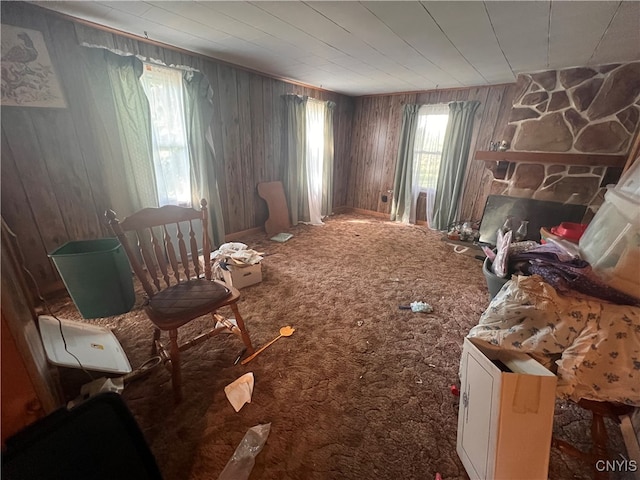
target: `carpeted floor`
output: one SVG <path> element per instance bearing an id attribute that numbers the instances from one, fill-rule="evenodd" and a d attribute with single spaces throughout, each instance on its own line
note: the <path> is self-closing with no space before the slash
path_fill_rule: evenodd
<path id="1" fill-rule="evenodd" d="M 423 226 L 407 226 L 361 215 L 335 215 L 322 226 L 299 226 L 291 230 L 295 237 L 285 243 L 272 242 L 259 233 L 242 239 L 249 247 L 266 253 L 263 262 L 263 283 L 243 289 L 240 308 L 256 348 L 276 337 L 281 326 L 292 325 L 297 332 L 278 341 L 246 366 L 233 365 L 243 346 L 235 336 L 216 337 L 183 353 L 184 402 L 173 405 L 169 373 L 160 366 L 129 385 L 122 394 L 142 428 L 166 480 L 216 479 L 249 427 L 270 422 L 271 431 L 263 451 L 258 456 L 250 479 L 394 479 L 433 479 L 438 471 L 444 480 L 468 478 L 456 453 L 458 398 L 451 394 L 450 386 L 456 384 L 463 338 L 488 305 L 487 286 L 474 252 L 454 253 L 454 247 Z M 113 328 L 134 368 L 149 358 L 152 328 L 138 304 L 129 314 L 92 321 Z M 582 448 L 589 448 L 590 415 L 571 403 L 557 401 L 554 434 Z M 248 371 L 256 376 L 252 401 L 236 414 L 224 395 L 224 387 Z M 553 480 L 591 478 L 589 467 L 552 449 L 549 476 Z M 78 369 L 60 372 L 70 398 L 86 379 Z M 53 305 L 60 317 L 78 319 L 79 315 L 66 296 Z M 607 423 L 613 454 L 626 454 L 618 427 Z M 430 315 L 398 309 L 414 300 L 427 302 L 435 309 Z M 189 334 L 205 328 L 207 317 L 189 324 Z"/>

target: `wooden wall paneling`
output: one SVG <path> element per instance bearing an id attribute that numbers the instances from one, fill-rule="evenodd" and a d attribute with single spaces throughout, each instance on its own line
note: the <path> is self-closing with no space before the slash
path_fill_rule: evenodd
<path id="1" fill-rule="evenodd" d="M 251 120 L 252 146 L 254 180 L 255 184 L 253 190 L 256 196 L 255 213 L 255 225 L 263 226 L 268 217 L 268 211 L 266 202 L 257 196 L 257 184 L 261 182 L 269 181 L 266 162 L 265 147 L 265 129 L 266 119 L 264 111 L 263 77 L 251 74 L 248 95 L 250 99 L 251 109 Z"/>
<path id="2" fill-rule="evenodd" d="M 43 15 L 41 9 L 28 10 L 8 8 L 2 8 L 2 24 L 12 25 L 14 26 L 37 30 L 41 32 L 48 47 L 49 47 L 51 37 L 48 34 L 48 16 Z M 54 63 L 54 69 L 57 71 Z M 3 4 L 7 2 L 2 2 Z"/>
<path id="3" fill-rule="evenodd" d="M 470 91 L 471 90 L 466 88 L 464 89 L 460 89 L 456 91 L 455 100 L 456 101 L 465 101 L 469 99 Z"/>
<path id="4" fill-rule="evenodd" d="M 244 71 L 238 70 L 236 76 L 237 82 L 240 141 L 242 194 L 244 201 L 244 222 L 242 228 L 244 230 L 251 228 L 256 224 L 256 207 L 259 201 L 257 193 L 257 182 L 255 174 L 255 166 L 253 155 L 253 148 L 254 140 L 252 130 L 252 104 L 250 94 L 250 74 Z"/>
<path id="5" fill-rule="evenodd" d="M 502 140 L 511 110 L 513 102 L 513 98 L 516 88 L 514 83 L 507 85 L 499 85 L 491 88 L 498 92 L 500 105 L 497 112 L 493 129 L 492 139 L 496 141 Z M 484 162 L 472 162 L 475 163 L 481 163 L 481 176 L 475 197 L 470 195 L 466 200 L 467 203 L 471 203 L 472 208 L 471 213 L 472 218 L 479 220 L 482 218 L 487 197 L 490 193 L 493 178 L 493 174 L 484 168 Z M 482 150 L 482 145 L 477 143 L 477 150 Z"/>
<path id="6" fill-rule="evenodd" d="M 406 94 L 408 95 L 392 96 L 389 114 L 389 128 L 387 132 L 387 142 L 385 148 L 385 159 L 380 186 L 382 191 L 386 193 L 389 190 L 393 190 L 394 186 L 394 181 L 402 124 L 404 106 L 408 104 L 417 103 L 417 95 L 413 94 Z M 388 205 L 382 204 L 383 209 L 378 211 L 390 212 L 393 193 L 389 193 Z"/>
<path id="7" fill-rule="evenodd" d="M 353 120 L 353 101 L 350 99 L 337 102 L 334 120 L 336 120 L 334 131 L 335 148 L 334 157 L 334 207 L 343 206 L 347 204 L 347 198 L 349 174 Z"/>
<path id="8" fill-rule="evenodd" d="M 37 224 L 33 209 L 27 195 L 27 189 L 33 186 L 24 186 L 23 179 L 17 168 L 4 131 L 2 131 L 2 168 L 1 202 L 2 216 L 8 225 L 16 235 L 25 260 L 25 266 L 32 274 L 38 283 L 40 289 L 44 290 L 47 285 L 53 284 L 59 279 L 55 269 L 47 255 L 58 244 L 58 240 L 48 238 L 50 248 L 46 245 L 42 235 L 47 235 L 46 229 L 41 236 L 37 228 L 34 228 Z"/>
<path id="9" fill-rule="evenodd" d="M 473 147 L 475 150 L 470 153 L 472 159 L 476 149 L 488 149 L 489 143 L 494 140 L 495 123 L 502 99 L 503 86 L 492 86 L 488 88 L 486 100 L 483 106 L 479 129 Z M 484 189 L 486 178 L 484 170 L 484 164 L 480 165 L 476 165 L 478 162 L 470 160 L 468 167 L 466 183 L 463 189 L 463 196 L 460 211 L 464 217 L 468 219 L 479 220 L 476 214 L 475 204 L 479 195 L 479 191 Z"/>
<path id="10" fill-rule="evenodd" d="M 392 189 L 393 181 L 392 177 L 390 182 L 388 178 L 390 168 L 395 166 L 393 151 L 393 142 L 398 140 L 394 137 L 394 133 L 398 131 L 397 123 L 394 119 L 398 112 L 397 106 L 401 100 L 396 96 L 390 96 L 386 98 L 384 113 L 377 140 L 378 146 L 378 156 L 375 167 L 376 169 L 375 192 L 376 196 L 374 203 L 376 211 L 386 213 L 390 212 L 392 197 L 386 191 Z M 383 195 L 387 197 L 387 202 L 383 202 Z"/>
<path id="11" fill-rule="evenodd" d="M 437 90 L 429 92 L 427 99 L 428 98 L 427 104 L 434 104 L 447 103 L 447 99 L 444 96 L 440 90 Z"/>
<path id="12" fill-rule="evenodd" d="M 102 224 L 96 213 L 87 173 L 79 146 L 79 139 L 69 106 L 75 99 L 76 78 L 68 83 L 70 76 L 76 69 L 74 64 L 70 70 L 60 57 L 74 57 L 76 41 L 70 22 L 54 17 L 47 20 L 41 15 L 37 15 L 35 20 L 44 37 L 52 64 L 65 94 L 67 108 L 53 108 L 31 109 L 31 116 L 50 177 L 54 185 L 54 189 L 67 231 L 72 240 L 101 237 L 102 233 Z M 70 43 L 65 41 L 65 30 L 74 36 Z"/>
<path id="13" fill-rule="evenodd" d="M 371 159 L 373 139 L 372 134 L 374 125 L 375 111 L 378 106 L 378 97 L 372 97 L 367 104 L 367 110 L 363 120 L 363 130 L 366 140 L 361 147 L 361 155 L 359 159 L 359 172 L 356 185 L 356 192 L 357 204 L 359 208 L 370 210 L 372 209 L 368 202 L 368 192 L 371 185 L 372 178 L 371 171 Z"/>
<path id="14" fill-rule="evenodd" d="M 229 216 L 229 223 L 227 227 L 227 233 L 233 233 L 244 229 L 244 203 L 242 195 L 242 167 L 240 145 L 239 118 L 236 71 L 226 66 L 219 66 L 218 71 L 218 76 L 220 95 L 220 106 L 222 130 L 222 143 Z"/>
<path id="15" fill-rule="evenodd" d="M 96 234 L 100 236 L 110 236 L 111 232 L 104 218 L 104 211 L 112 205 L 105 188 L 105 184 L 100 164 L 102 159 L 100 155 L 105 150 L 105 146 L 99 146 L 99 128 L 87 106 L 93 104 L 91 100 L 92 94 L 88 89 L 85 78 L 82 72 L 81 49 L 78 45 L 74 30 L 68 26 L 69 22 L 55 18 L 51 20 L 52 44 L 58 67 L 58 72 L 63 85 L 67 87 L 67 101 L 72 120 L 72 125 L 77 132 L 76 136 L 83 165 L 86 172 L 93 211 L 98 222 L 99 230 Z"/>
<path id="16" fill-rule="evenodd" d="M 285 163 L 286 141 L 285 103 L 284 98 L 286 91 L 284 83 L 278 80 L 271 80 L 272 84 L 273 108 L 271 117 L 268 119 L 271 125 L 271 132 L 272 138 L 269 140 L 272 142 L 274 154 L 273 157 L 274 164 L 272 168 L 275 180 L 284 180 L 286 164 Z"/>
<path id="17" fill-rule="evenodd" d="M 265 178 L 261 181 L 273 181 L 282 180 L 278 175 L 276 164 L 274 148 L 272 140 L 273 134 L 272 125 L 269 120 L 273 118 L 278 105 L 283 100 L 274 98 L 272 85 L 274 80 L 267 78 L 263 78 L 262 82 L 263 98 L 264 132 L 264 152 Z"/>
<path id="18" fill-rule="evenodd" d="M 480 163 L 473 160 L 475 151 L 477 150 L 477 143 L 480 129 L 489 91 L 488 87 L 471 88 L 468 94 L 467 100 L 478 100 L 480 104 L 474 116 L 474 123 L 469 152 L 469 158 L 463 183 L 464 187 L 459 210 L 459 216 L 461 220 L 475 220 L 472 211 L 472 203 L 469 199 L 474 199 L 476 195 L 476 190 L 480 184 L 484 168 L 484 165 L 477 165 Z"/>
<path id="19" fill-rule="evenodd" d="M 3 107 L 2 112 L 2 129 L 7 141 L 6 147 L 12 154 L 19 177 L 23 180 L 29 206 L 36 222 L 32 234 L 40 236 L 47 251 L 51 251 L 70 239 L 69 238 L 52 183 L 44 159 L 46 153 L 41 150 L 37 134 L 27 109 L 11 107 Z M 3 171 L 2 180 L 3 189 L 6 184 Z M 16 225 L 8 224 L 13 229 L 17 229 Z M 20 241 L 28 241 L 25 237 Z M 3 144 L 3 158 L 5 153 Z M 23 207 L 18 211 L 23 211 Z"/>
<path id="20" fill-rule="evenodd" d="M 33 116 L 34 125 L 38 132 L 38 138 L 57 201 L 70 240 L 77 240 L 99 238 L 102 233 L 101 223 L 96 214 L 86 169 L 79 149 L 77 136 L 72 119 L 68 111 L 60 112 L 53 109 L 47 109 Z"/>
<path id="21" fill-rule="evenodd" d="M 372 98 L 363 98 L 360 104 L 360 115 L 357 126 L 359 130 L 357 133 L 359 137 L 358 142 L 355 146 L 351 167 L 350 174 L 353 178 L 352 184 L 350 186 L 350 192 L 353 196 L 353 206 L 357 208 L 364 208 L 364 204 L 361 197 L 362 197 L 363 178 L 365 174 L 364 162 L 366 154 L 366 148 L 369 134 L 367 130 L 369 123 L 369 118 L 372 102 Z"/>
<path id="22" fill-rule="evenodd" d="M 365 98 L 361 97 L 355 99 L 352 129 L 351 148 L 350 148 L 348 165 L 347 178 L 346 205 L 352 207 L 356 207 L 356 197 L 355 199 L 357 181 L 359 170 L 360 147 L 362 142 L 362 123 L 364 108 Z"/>
<path id="23" fill-rule="evenodd" d="M 368 143 L 366 169 L 367 173 L 364 194 L 365 208 L 369 210 L 377 210 L 378 205 L 379 181 L 378 161 L 382 162 L 383 160 L 379 158 L 381 148 L 384 153 L 384 143 L 385 139 L 383 135 L 384 124 L 388 115 L 388 110 L 389 96 L 382 96 L 380 97 L 375 97 L 375 107 L 370 118 L 370 123 L 369 130 L 371 133 L 371 138 Z"/>
<path id="24" fill-rule="evenodd" d="M 225 227 L 225 233 L 228 233 L 230 224 L 229 213 L 228 187 L 226 177 L 224 153 L 223 131 L 220 84 L 218 77 L 218 68 L 217 64 L 209 63 L 205 63 L 202 68 L 202 72 L 208 79 L 213 92 L 213 120 L 211 125 L 215 159 L 215 169 L 222 211 L 221 213 Z"/>
<path id="25" fill-rule="evenodd" d="M 429 104 L 431 103 L 429 99 L 430 97 L 430 93 L 428 92 L 419 92 L 421 93 L 416 93 L 416 104 L 422 105 Z"/>
<path id="26" fill-rule="evenodd" d="M 496 137 L 496 130 L 498 123 L 498 118 L 506 107 L 502 104 L 505 97 L 505 90 L 507 86 L 504 85 L 490 86 L 483 114 L 475 145 L 475 150 L 481 150 L 488 149 L 489 142 L 501 140 Z M 469 176 L 464 190 L 463 203 L 461 207 L 468 217 L 476 220 L 480 220 L 484 207 L 488 185 L 487 180 L 490 180 L 484 172 L 484 164 L 477 166 L 472 164 L 480 162 L 470 161 L 471 167 L 474 172 L 473 178 Z M 511 99 L 507 99 L 507 103 L 511 104 Z M 471 152 L 472 155 L 476 152 Z"/>
<path id="27" fill-rule="evenodd" d="M 516 84 L 507 84 L 509 85 L 497 86 L 495 88 L 502 87 L 502 91 L 499 111 L 496 117 L 496 121 L 494 129 L 494 135 L 495 139 L 500 141 L 504 139 L 504 135 L 506 130 L 513 105 L 513 99 L 516 89 Z"/>
<path id="28" fill-rule="evenodd" d="M 493 137 L 495 126 L 495 119 L 499 110 L 501 99 L 501 91 L 502 87 L 489 87 L 489 89 L 481 120 L 481 127 L 479 130 L 476 145 L 476 149 L 489 150 L 489 142 L 496 140 Z"/>
<path id="29" fill-rule="evenodd" d="M 367 145 L 367 161 L 365 164 L 366 171 L 364 188 L 363 192 L 365 209 L 375 211 L 378 205 L 379 181 L 379 172 L 377 171 L 378 161 L 378 154 L 380 147 L 380 142 L 385 140 L 381 136 L 381 130 L 386 116 L 388 116 L 388 110 L 389 96 L 379 96 L 375 97 L 374 108 L 369 117 L 370 121 L 368 129 L 370 133 L 370 139 Z"/>
<path id="30" fill-rule="evenodd" d="M 332 212 L 334 207 L 344 205 L 344 201 L 341 200 L 345 190 L 343 171 L 344 173 L 344 161 L 342 149 L 344 132 L 341 126 L 343 119 L 343 109 L 344 107 L 339 101 L 334 108 L 333 115 L 334 154 L 333 181 L 333 197 L 331 202 Z"/>
<path id="31" fill-rule="evenodd" d="M 516 89 L 515 83 L 506 85 L 491 87 L 500 91 L 500 106 L 497 113 L 492 137 L 496 140 L 502 140 L 507 126 L 508 120 L 513 104 L 513 99 Z M 479 221 L 483 214 L 485 204 L 490 191 L 493 176 L 489 171 L 485 170 L 483 162 L 471 162 L 474 163 L 482 163 L 482 174 L 477 191 L 476 196 L 468 198 L 466 202 L 472 202 L 472 208 L 471 217 Z M 482 145 L 477 143 L 476 150 L 482 150 Z"/>

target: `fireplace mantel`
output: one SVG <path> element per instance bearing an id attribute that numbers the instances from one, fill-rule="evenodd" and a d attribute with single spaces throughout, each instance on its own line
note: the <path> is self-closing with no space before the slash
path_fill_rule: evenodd
<path id="1" fill-rule="evenodd" d="M 474 160 L 485 161 L 522 163 L 551 164 L 581 166 L 625 167 L 626 157 L 621 155 L 586 154 L 568 153 L 544 152 L 526 152 L 504 151 L 475 151 Z"/>

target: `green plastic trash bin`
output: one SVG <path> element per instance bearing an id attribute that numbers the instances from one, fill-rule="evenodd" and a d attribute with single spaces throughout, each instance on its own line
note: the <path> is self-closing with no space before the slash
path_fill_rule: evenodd
<path id="1" fill-rule="evenodd" d="M 55 265 L 73 301 L 84 318 L 96 318 L 110 316 L 129 312 L 135 301 L 135 295 L 130 265 L 126 253 L 117 238 L 104 238 L 94 240 L 72 241 L 65 244 L 49 254 Z"/>

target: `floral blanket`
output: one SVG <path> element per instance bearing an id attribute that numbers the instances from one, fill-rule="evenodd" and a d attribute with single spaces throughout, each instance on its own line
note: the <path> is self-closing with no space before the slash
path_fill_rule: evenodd
<path id="1" fill-rule="evenodd" d="M 468 336 L 480 339 L 497 348 L 526 352 L 556 373 L 558 378 L 557 396 L 577 401 L 582 398 L 599 401 L 611 401 L 640 406 L 640 307 L 608 303 L 589 296 L 561 296 L 538 275 L 526 276 L 514 276 L 494 298 L 476 326 L 472 328 Z"/>

